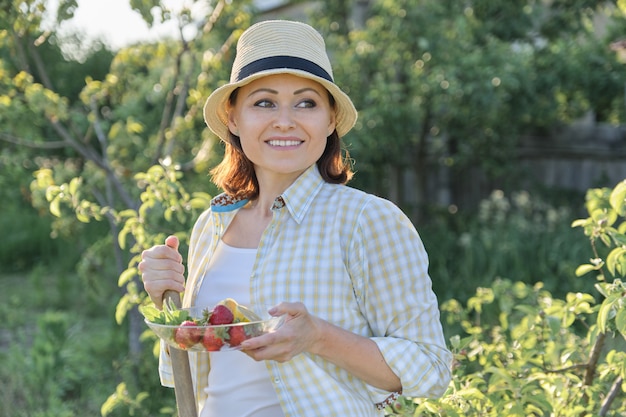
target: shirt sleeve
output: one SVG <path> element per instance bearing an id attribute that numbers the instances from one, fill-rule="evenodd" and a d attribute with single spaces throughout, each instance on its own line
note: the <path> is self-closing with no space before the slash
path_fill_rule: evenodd
<path id="1" fill-rule="evenodd" d="M 352 243 L 350 267 L 351 274 L 360 278 L 360 288 L 355 289 L 362 313 L 367 319 L 375 341 L 387 363 L 402 381 L 402 395 L 423 398 L 438 398 L 445 392 L 451 379 L 451 368 L 452 356 L 445 344 L 437 299 L 432 290 L 432 283 L 428 273 L 428 257 L 420 237 L 411 222 L 399 208 L 387 200 L 373 197 L 364 207 L 360 214 Z M 389 393 L 369 386 L 371 399 L 376 403 L 387 397 Z"/>
<path id="2" fill-rule="evenodd" d="M 187 262 L 188 266 L 188 278 L 183 299 L 183 306 L 187 307 L 191 305 L 193 296 L 193 289 L 198 279 L 197 272 L 199 259 L 197 254 L 202 235 L 205 230 L 210 219 L 210 210 L 205 210 L 199 217 L 195 223 L 190 238 L 190 242 Z M 171 357 L 169 353 L 169 348 L 165 342 L 161 339 L 160 343 L 159 362 L 158 368 L 161 384 L 167 387 L 174 387 L 174 377 L 172 369 Z M 195 364 L 192 360 L 192 368 L 195 368 Z"/>
<path id="3" fill-rule="evenodd" d="M 169 350 L 165 342 L 161 339 L 160 343 L 159 364 L 158 368 L 161 385 L 172 388 L 174 387 L 174 378 L 172 370 L 171 358 L 169 354 Z"/>

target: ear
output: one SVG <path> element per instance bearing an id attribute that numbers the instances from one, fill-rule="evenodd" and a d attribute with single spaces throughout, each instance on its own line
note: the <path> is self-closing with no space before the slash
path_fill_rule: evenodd
<path id="1" fill-rule="evenodd" d="M 332 111 L 330 115 L 330 118 L 327 131 L 327 137 L 328 137 L 335 131 L 336 127 L 336 112 Z"/>
<path id="2" fill-rule="evenodd" d="M 228 128 L 233 135 L 238 136 L 239 136 L 237 124 L 237 122 L 234 116 L 234 112 L 229 109 L 228 114 Z"/>

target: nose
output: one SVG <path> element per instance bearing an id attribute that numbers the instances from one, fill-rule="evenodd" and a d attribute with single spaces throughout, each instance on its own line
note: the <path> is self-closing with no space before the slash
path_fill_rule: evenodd
<path id="1" fill-rule="evenodd" d="M 279 108 L 276 115 L 274 122 L 274 127 L 281 130 L 288 130 L 295 127 L 295 121 L 293 111 L 288 107 L 282 106 L 284 107 Z"/>

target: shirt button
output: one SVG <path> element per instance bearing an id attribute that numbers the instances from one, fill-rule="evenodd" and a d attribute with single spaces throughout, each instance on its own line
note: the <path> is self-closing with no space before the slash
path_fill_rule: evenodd
<path id="1" fill-rule="evenodd" d="M 278 384 L 279 382 L 280 384 L 280 378 L 276 377 L 274 378 L 274 382 Z"/>

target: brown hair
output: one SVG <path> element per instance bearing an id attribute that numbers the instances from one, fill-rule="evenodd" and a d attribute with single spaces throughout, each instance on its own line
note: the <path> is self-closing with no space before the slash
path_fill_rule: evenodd
<path id="1" fill-rule="evenodd" d="M 244 154 L 239 137 L 229 132 L 228 139 L 225 143 L 225 152 L 222 161 L 210 171 L 212 181 L 230 196 L 252 200 L 258 197 L 259 187 L 253 164 Z M 345 184 L 350 181 L 353 175 L 351 163 L 348 152 L 343 148 L 341 139 L 336 130 L 327 138 L 326 146 L 321 156 L 316 163 L 322 177 L 326 182 L 334 184 Z M 231 106 L 235 104 L 238 88 L 231 95 L 229 99 Z M 334 109 L 334 99 L 329 92 L 330 104 Z"/>

